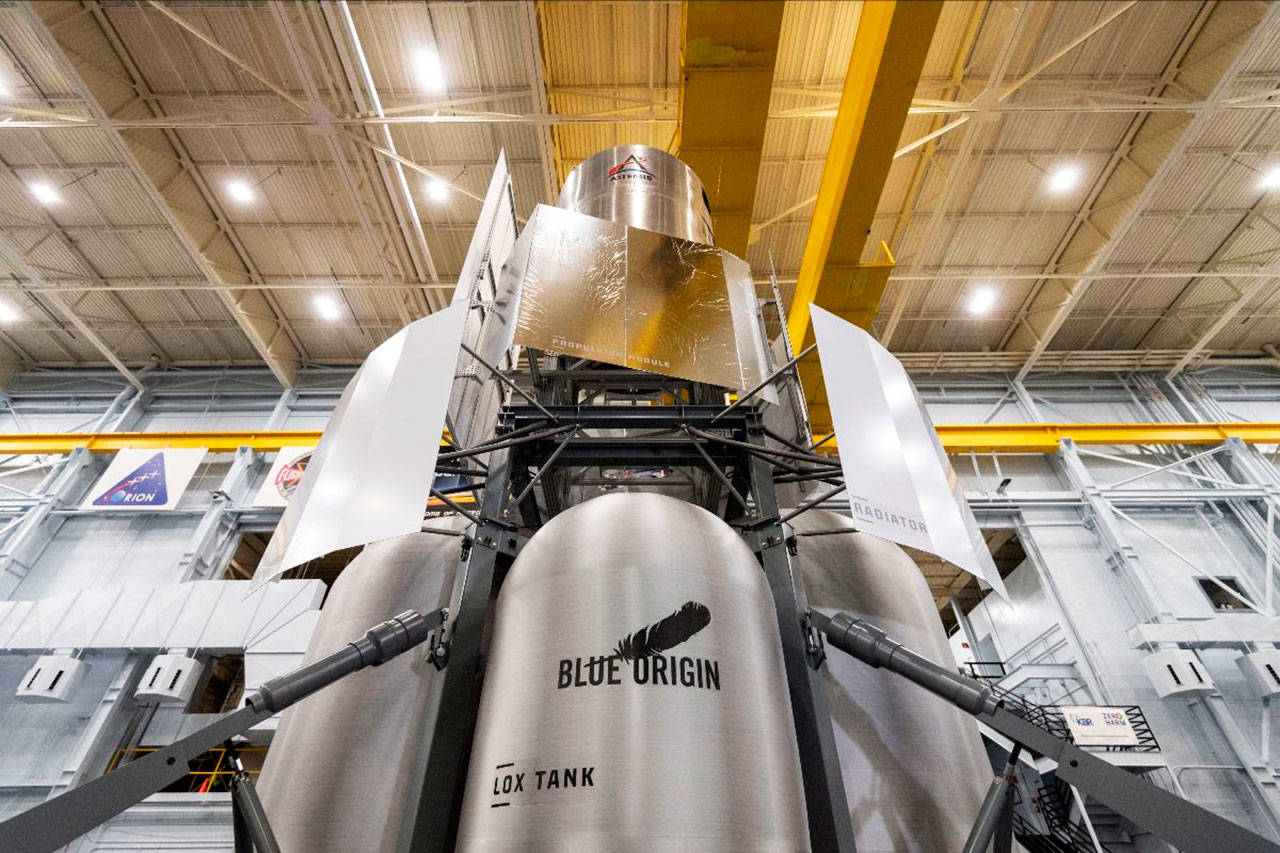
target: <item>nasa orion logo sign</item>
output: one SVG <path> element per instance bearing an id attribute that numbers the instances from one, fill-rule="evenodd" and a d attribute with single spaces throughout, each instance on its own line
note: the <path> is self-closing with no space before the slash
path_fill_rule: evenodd
<path id="1" fill-rule="evenodd" d="M 205 454 L 205 448 L 166 448 L 160 451 L 141 449 L 128 449 L 120 450 L 89 492 L 82 505 L 85 508 L 131 510 L 163 510 L 175 508 Z"/>
<path id="2" fill-rule="evenodd" d="M 167 503 L 168 497 L 165 475 L 164 456 L 162 452 L 158 452 L 93 501 L 93 506 L 118 506 L 122 504 L 157 506 Z"/>
<path id="3" fill-rule="evenodd" d="M 612 183 L 630 181 L 652 182 L 656 180 L 656 176 L 644 164 L 647 158 L 637 156 L 632 154 L 609 169 L 607 180 Z"/>

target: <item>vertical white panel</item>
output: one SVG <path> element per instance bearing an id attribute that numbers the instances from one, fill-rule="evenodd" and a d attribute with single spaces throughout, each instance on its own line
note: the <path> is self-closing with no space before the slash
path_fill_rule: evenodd
<path id="1" fill-rule="evenodd" d="M 372 351 L 347 387 L 299 485 L 296 496 L 284 512 L 254 577 L 255 587 L 290 568 L 332 551 L 418 531 L 429 495 L 468 306 L 459 303 L 410 324 Z"/>
<path id="2" fill-rule="evenodd" d="M 480 444 L 493 435 L 503 396 L 500 384 L 489 380 L 490 372 L 479 359 L 499 369 L 509 369 L 517 364 L 519 348 L 511 346 L 515 327 L 519 282 L 500 274 L 516 240 L 517 227 L 512 184 L 504 153 L 498 158 L 453 298 L 453 305 L 462 304 L 470 309 L 464 324 L 462 339 L 480 358 L 465 353 L 459 357 L 458 372 L 449 408 L 450 426 L 460 447 Z"/>
<path id="3" fill-rule="evenodd" d="M 1004 596 L 1004 586 L 927 413 L 901 363 L 865 331 L 814 305 L 812 316 L 829 404 L 854 521 L 858 529 L 894 542 L 931 552 L 979 578 Z"/>

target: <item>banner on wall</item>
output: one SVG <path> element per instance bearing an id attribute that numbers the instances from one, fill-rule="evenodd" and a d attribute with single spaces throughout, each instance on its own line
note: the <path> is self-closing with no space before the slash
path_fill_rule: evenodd
<path id="1" fill-rule="evenodd" d="M 142 449 L 121 449 L 90 491 L 82 504 L 84 509 L 147 510 L 166 510 L 175 508 L 206 453 L 206 448 L 171 448 L 162 450 Z"/>
<path id="2" fill-rule="evenodd" d="M 1073 740 L 1078 746 L 1138 746 L 1140 741 L 1124 709 L 1120 707 L 1092 706 L 1062 706 L 1061 710 Z"/>
<path id="3" fill-rule="evenodd" d="M 260 507 L 283 507 L 288 505 L 296 493 L 303 474 L 315 450 L 315 446 L 287 446 L 278 451 L 267 476 L 254 499 L 253 505 Z"/>

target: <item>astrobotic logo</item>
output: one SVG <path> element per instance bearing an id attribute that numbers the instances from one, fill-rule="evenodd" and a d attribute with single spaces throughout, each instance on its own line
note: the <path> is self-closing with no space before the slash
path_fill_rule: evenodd
<path id="1" fill-rule="evenodd" d="M 154 506 L 167 504 L 167 492 L 164 461 L 164 453 L 159 452 L 138 467 L 126 477 L 94 500 L 93 506 L 112 506 L 129 505 Z"/>
<path id="2" fill-rule="evenodd" d="M 637 180 L 651 182 L 655 180 L 655 175 L 643 165 L 647 158 L 631 155 L 608 170 L 608 181 L 613 182 L 631 180 Z"/>

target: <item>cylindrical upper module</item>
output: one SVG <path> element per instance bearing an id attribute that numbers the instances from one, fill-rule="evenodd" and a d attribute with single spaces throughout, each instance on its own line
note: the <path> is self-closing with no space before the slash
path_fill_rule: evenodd
<path id="1" fill-rule="evenodd" d="M 602 150 L 584 161 L 570 173 L 562 189 L 558 202 L 560 208 L 707 245 L 714 244 L 708 200 L 702 183 L 692 169 L 680 160 L 660 149 L 642 145 L 624 145 Z"/>
<path id="2" fill-rule="evenodd" d="M 824 670 L 842 775 L 859 853 L 961 851 L 992 776 L 975 721 L 947 702 L 893 672 L 873 668 L 837 650 L 829 651 Z M 829 616 L 843 611 L 885 630 L 891 638 L 951 669 L 955 664 L 929 588 L 917 566 L 899 546 L 854 530 L 851 518 L 822 510 L 810 510 L 793 520 L 797 536 L 797 556 L 792 565 L 803 582 L 810 607 Z"/>
<path id="3" fill-rule="evenodd" d="M 774 606 L 760 565 L 738 535 L 710 512 L 667 496 L 621 492 L 593 499 L 561 513 L 535 534 L 519 554 L 499 594 L 458 839 L 457 850 L 608 850 L 792 851 L 809 849 L 802 783 Z"/>
<path id="4" fill-rule="evenodd" d="M 406 848 L 429 747 L 431 713 L 441 682 L 421 647 L 384 664 L 346 677 L 285 711 L 257 784 L 281 848 L 318 853 L 346 851 L 392 851 Z M 461 537 L 425 532 L 369 544 L 344 570 L 332 586 L 304 659 L 307 664 L 344 646 L 374 624 L 413 606 L 423 611 L 448 604 L 462 545 Z M 465 518 L 434 519 L 431 526 L 461 532 Z"/>

